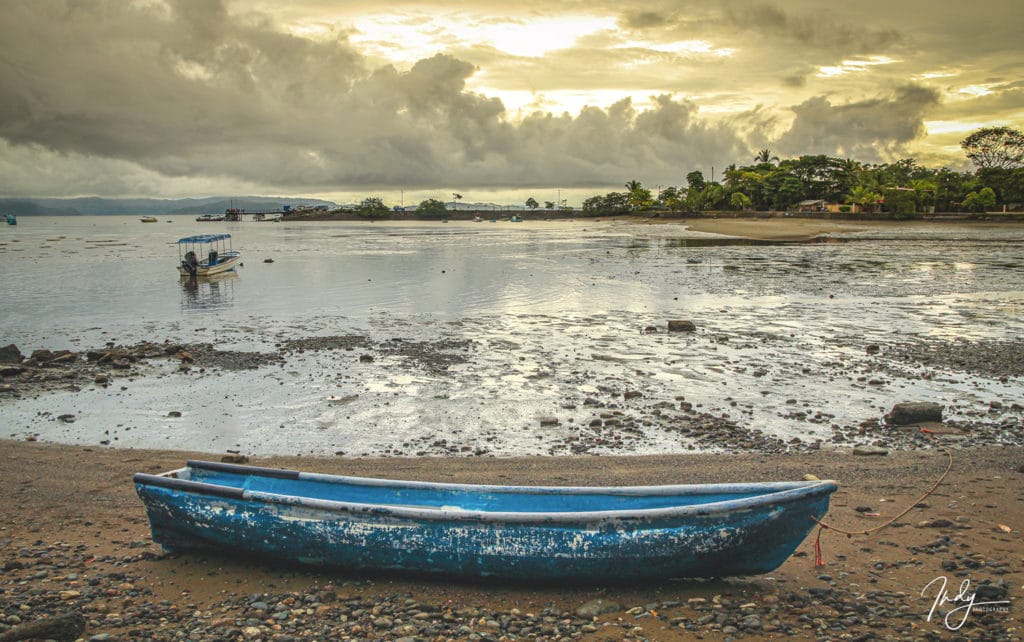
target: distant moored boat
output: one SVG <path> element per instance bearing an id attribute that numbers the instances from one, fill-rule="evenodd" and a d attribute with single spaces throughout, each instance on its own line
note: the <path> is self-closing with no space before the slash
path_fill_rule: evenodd
<path id="1" fill-rule="evenodd" d="M 205 276 L 210 276 L 233 270 L 240 264 L 240 252 L 231 249 L 231 234 L 205 234 L 178 239 L 179 257 L 178 271 L 181 275 L 190 277 Z"/>

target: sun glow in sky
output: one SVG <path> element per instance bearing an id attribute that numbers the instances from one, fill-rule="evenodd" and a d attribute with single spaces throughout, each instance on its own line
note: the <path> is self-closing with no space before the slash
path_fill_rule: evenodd
<path id="1" fill-rule="evenodd" d="M 202 2 L 77 0 L 74 11 L 41 11 L 35 0 L 6 0 L 0 16 L 0 92 L 9 108 L 0 110 L 0 195 L 181 196 L 236 192 L 287 194 L 448 193 L 535 191 L 573 195 L 619 188 L 626 179 L 673 186 L 691 170 L 748 163 L 759 149 L 784 157 L 823 153 L 877 163 L 912 157 L 936 166 L 970 167 L 957 143 L 969 132 L 990 124 L 1024 128 L 1024 85 L 1020 77 L 1020 25 L 1024 23 L 1024 2 L 945 3 L 939 12 L 929 0 L 822 5 L 819 0 L 712 0 L 703 3 L 546 0 L 441 2 L 437 0 L 398 0 L 384 4 L 362 0 L 206 0 Z"/>
<path id="2" fill-rule="evenodd" d="M 616 21 L 611 17 L 583 16 L 561 16 L 526 19 L 504 18 L 458 13 L 418 16 L 414 19 L 384 13 L 359 16 L 352 21 L 355 31 L 349 38 L 352 43 L 365 47 L 380 56 L 407 62 L 413 62 L 449 48 L 488 47 L 512 56 L 536 58 L 556 50 L 571 47 L 582 37 L 613 28 Z"/>

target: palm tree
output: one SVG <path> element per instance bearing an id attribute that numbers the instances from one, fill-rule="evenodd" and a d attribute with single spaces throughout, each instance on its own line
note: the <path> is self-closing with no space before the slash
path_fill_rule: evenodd
<path id="1" fill-rule="evenodd" d="M 453 209 L 457 209 L 457 202 L 463 198 L 462 194 L 457 193 L 453 193 L 453 198 L 455 199 L 453 203 L 454 205 Z"/>
<path id="2" fill-rule="evenodd" d="M 857 185 L 846 198 L 846 202 L 855 204 L 861 207 L 861 211 L 869 211 L 881 199 L 881 195 L 870 188 L 862 185 Z"/>
<path id="3" fill-rule="evenodd" d="M 768 163 L 777 162 L 780 160 L 779 157 L 772 155 L 771 150 L 767 148 L 762 149 L 755 155 L 754 160 L 759 163 Z"/>

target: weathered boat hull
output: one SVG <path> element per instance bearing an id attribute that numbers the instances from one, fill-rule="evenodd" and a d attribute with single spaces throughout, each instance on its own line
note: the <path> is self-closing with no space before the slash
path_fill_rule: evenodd
<path id="1" fill-rule="evenodd" d="M 331 477 L 279 470 L 280 477 L 255 483 L 267 490 L 249 490 L 250 482 L 228 485 L 163 476 L 135 475 L 136 488 L 146 507 L 155 541 L 169 549 L 218 548 L 304 563 L 348 568 L 539 581 L 619 582 L 682 577 L 713 577 L 756 574 L 774 570 L 791 555 L 820 517 L 827 513 L 829 496 L 837 486 L 831 482 L 651 487 L 657 489 L 673 488 L 697 502 L 682 508 L 666 505 L 665 495 L 647 503 L 654 507 L 631 510 L 628 505 L 643 488 L 573 489 L 417 484 L 396 495 L 411 501 L 410 495 L 436 491 L 447 494 L 432 507 L 371 504 L 358 501 L 370 497 L 365 487 L 355 489 L 356 500 L 349 503 L 294 495 L 304 480 L 328 484 Z M 439 502 L 456 501 L 463 492 L 485 494 L 491 504 L 496 494 L 525 491 L 524 500 L 546 505 L 583 506 L 582 510 L 525 512 L 462 510 Z M 608 494 L 622 509 L 587 510 L 595 496 Z M 369 488 L 386 483 L 372 479 Z"/>

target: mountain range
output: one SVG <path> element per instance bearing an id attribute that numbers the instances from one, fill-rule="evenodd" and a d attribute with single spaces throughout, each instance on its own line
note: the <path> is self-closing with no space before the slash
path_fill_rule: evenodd
<path id="1" fill-rule="evenodd" d="M 219 196 L 204 198 L 163 199 L 114 199 L 93 197 L 71 198 L 0 198 L 0 213 L 10 213 L 20 216 L 43 215 L 47 216 L 128 215 L 211 214 L 221 214 L 230 207 L 253 211 L 281 211 L 285 205 L 294 209 L 300 206 L 312 206 L 325 205 L 332 209 L 338 206 L 334 202 L 311 198 L 269 197 L 255 196 L 229 197 Z"/>

